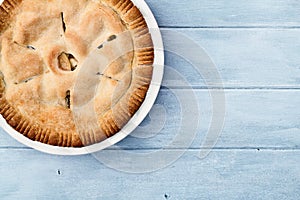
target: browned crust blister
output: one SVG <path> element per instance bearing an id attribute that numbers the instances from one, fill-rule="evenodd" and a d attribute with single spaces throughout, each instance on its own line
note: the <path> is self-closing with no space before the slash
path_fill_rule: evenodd
<path id="1" fill-rule="evenodd" d="M 145 20 L 139 9 L 129 0 L 102 0 L 101 2 L 112 8 L 116 12 L 127 27 L 127 29 L 131 31 L 134 43 L 134 50 L 135 54 L 132 69 L 132 82 L 128 90 L 116 104 L 100 118 L 100 125 L 101 129 L 108 138 L 118 132 L 130 119 L 136 112 L 139 109 L 145 98 L 151 81 L 153 68 L 154 52 L 152 40 Z M 56 146 L 71 147 L 80 147 L 84 145 L 92 144 L 96 142 L 100 142 L 101 137 L 94 136 L 96 133 L 90 131 L 85 133 L 79 133 L 85 135 L 80 135 L 77 133 L 67 132 L 61 133 L 45 128 L 37 123 L 25 118 L 18 109 L 13 107 L 5 98 L 5 83 L 3 77 L 0 76 L 0 113 L 13 128 L 32 140 Z M 0 34 L 9 26 L 10 17 L 13 15 L 13 11 L 22 0 L 5 0 L 2 4 L 0 10 Z"/>
<path id="2" fill-rule="evenodd" d="M 13 17 L 13 12 L 15 8 L 22 0 L 4 0 L 0 7 L 0 33 L 2 33 L 9 25 L 10 19 L 12 15 Z"/>

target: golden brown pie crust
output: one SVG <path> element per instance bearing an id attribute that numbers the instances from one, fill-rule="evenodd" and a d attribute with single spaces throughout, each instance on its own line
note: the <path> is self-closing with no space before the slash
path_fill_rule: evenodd
<path id="1" fill-rule="evenodd" d="M 93 144 L 101 141 L 115 134 L 126 124 L 139 108 L 143 102 L 147 93 L 152 76 L 154 53 L 152 41 L 147 25 L 139 9 L 129 0 L 64 0 L 60 1 L 52 0 L 41 1 L 33 0 L 5 0 L 0 7 L 1 58 L 0 65 L 0 113 L 13 128 L 32 140 L 56 146 L 71 147 L 79 147 Z M 74 120 L 74 109 L 73 105 L 80 96 L 74 94 L 74 83 L 84 59 L 86 58 L 98 42 L 109 42 L 115 38 L 124 31 L 130 31 L 130 39 L 133 50 L 112 63 L 106 71 L 94 75 L 100 76 L 101 81 L 94 100 L 97 119 L 96 124 L 83 117 L 79 126 Z M 69 51 L 77 57 L 71 61 L 78 62 L 78 66 L 68 61 Z M 36 16 L 45 12 L 47 15 L 42 24 Z M 34 27 L 39 27 L 44 33 L 34 33 Z M 60 20 L 67 21 L 60 28 L 57 24 Z M 56 37 L 58 42 L 48 48 L 48 42 L 56 41 Z M 107 48 L 104 53 L 110 54 L 114 49 Z M 47 12 L 38 7 L 47 5 Z M 68 100 L 63 99 L 64 94 Z M 60 30 L 59 35 L 54 35 Z M 122 51 L 122 43 L 119 47 Z M 109 91 L 117 91 L 113 94 Z"/>

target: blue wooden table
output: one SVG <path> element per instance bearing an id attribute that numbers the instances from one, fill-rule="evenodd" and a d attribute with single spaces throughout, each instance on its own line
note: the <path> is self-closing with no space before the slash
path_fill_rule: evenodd
<path id="1" fill-rule="evenodd" d="M 208 88 L 203 79 L 188 62 L 169 52 L 165 54 L 167 65 L 164 82 L 154 108 L 138 130 L 118 144 L 98 154 L 70 157 L 44 154 L 18 143 L 1 129 L 0 136 L 0 199 L 216 199 L 300 199 L 300 26 L 300 2 L 296 0 L 191 0 L 187 1 L 175 0 L 146 0 L 153 12 L 162 30 L 183 33 L 204 49 L 215 64 L 218 71 L 222 77 L 226 99 L 225 104 L 225 123 L 220 137 L 208 156 L 201 158 L 199 153 L 209 148 L 203 145 L 211 118 L 211 105 L 209 92 L 220 88 Z M 192 143 L 187 147 L 185 139 L 173 142 L 178 133 L 190 138 L 190 133 L 179 133 L 179 129 L 189 130 L 191 124 L 181 123 L 182 107 L 188 107 L 191 102 L 191 90 L 199 104 L 200 124 Z M 189 87 L 174 83 L 168 86 L 168 80 L 172 79 L 171 69 L 175 70 L 189 83 Z M 162 125 L 161 129 L 144 131 L 143 136 L 136 134 L 152 122 Z M 163 34 L 165 45 L 175 48 L 178 40 Z M 173 155 L 182 155 L 171 159 L 175 162 L 167 162 Z M 196 116 L 190 110 L 190 120 Z M 144 154 L 147 159 L 136 159 Z M 162 114 L 165 121 L 161 124 Z M 179 102 L 178 95 L 182 97 Z"/>

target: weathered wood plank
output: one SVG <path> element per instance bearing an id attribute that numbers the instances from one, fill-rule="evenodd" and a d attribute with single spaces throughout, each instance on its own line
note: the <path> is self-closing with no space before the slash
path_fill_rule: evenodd
<path id="1" fill-rule="evenodd" d="M 199 152 L 192 150 L 188 151 L 176 162 L 165 168 L 151 173 L 138 174 L 129 174 L 108 168 L 90 155 L 74 157 L 67 157 L 47 155 L 30 150 L 0 150 L 0 189 L 1 199 L 128 199 L 253 199 L 300 199 L 300 170 L 299 166 L 300 156 L 300 151 L 266 151 L 246 150 L 214 151 L 206 158 L 201 160 L 197 156 Z M 132 170 L 136 167 L 135 163 L 128 164 L 131 159 L 123 157 L 117 163 L 118 169 Z M 163 162 L 165 156 L 157 157 L 157 162 Z M 146 161 L 143 165 L 155 165 Z M 132 154 L 146 152 L 131 151 Z M 166 157 L 170 151 L 165 151 Z"/>
<path id="2" fill-rule="evenodd" d="M 232 0 L 229 2 L 225 0 L 189 0 L 188 2 L 179 0 L 174 0 L 170 1 L 166 0 L 146 0 L 157 20 L 160 26 L 169 27 L 222 27 L 226 26 L 231 27 L 240 27 L 255 26 L 268 27 L 272 26 L 277 27 L 296 27 L 300 26 L 300 20 L 298 16 L 300 9 L 300 3 L 296 0 L 274 0 L 270 1 L 266 0 L 265 1 L 257 0 L 243 0 L 245 1 Z M 0 0 L 1 3 L 4 0 Z"/>
<path id="3" fill-rule="evenodd" d="M 205 61 L 200 49 L 191 47 L 195 45 L 187 46 L 185 36 L 188 37 L 205 50 L 215 64 L 216 67 L 223 80 L 224 87 L 235 88 L 299 88 L 300 84 L 300 58 L 298 54 L 300 50 L 300 30 L 271 30 L 257 29 L 253 30 L 243 29 L 164 29 L 162 30 L 166 53 L 166 65 L 172 68 L 166 69 L 165 73 L 164 84 L 168 86 L 168 81 L 173 79 L 171 71 L 175 70 L 193 86 L 202 87 L 206 85 L 204 81 L 215 82 L 214 76 L 204 79 L 189 62 L 188 58 L 180 58 L 186 51 L 193 56 L 199 57 L 200 61 Z M 200 68 L 210 70 L 206 65 L 200 65 Z M 175 34 L 174 31 L 177 31 L 181 34 Z"/>
<path id="4" fill-rule="evenodd" d="M 243 90 L 240 91 L 232 90 L 225 92 L 226 98 L 226 102 L 225 106 L 226 112 L 224 128 L 216 146 L 220 148 L 231 148 L 229 147 L 246 148 L 250 147 L 257 148 L 263 147 L 276 148 L 300 148 L 300 128 L 299 124 L 300 118 L 300 110 L 296 109 L 300 99 L 300 90 L 273 91 L 263 90 L 251 91 Z M 196 108 L 193 104 L 194 100 L 193 93 L 189 90 L 162 91 L 157 101 L 157 106 L 151 116 L 153 125 L 146 125 L 144 129 L 142 128 L 133 135 L 136 137 L 129 137 L 118 145 L 125 148 L 164 148 L 168 147 L 179 148 L 186 148 L 187 141 L 191 135 L 189 131 L 191 126 L 196 126 L 196 124 L 190 124 L 188 121 L 183 123 L 182 119 L 187 119 L 192 122 L 197 118 L 196 114 Z M 195 95 L 199 103 L 200 117 L 200 122 L 199 129 L 193 143 L 192 148 L 197 148 L 201 147 L 211 122 L 212 111 L 212 107 L 208 91 L 199 91 L 195 90 Z M 163 121 L 166 121 L 161 131 L 155 136 L 155 132 Z M 181 141 L 174 142 L 175 137 L 181 134 L 186 135 Z M 139 139 L 139 133 L 151 137 L 147 139 Z M 223 102 L 217 101 L 216 107 L 222 105 Z M 164 111 L 161 107 L 165 108 L 167 114 L 164 120 Z M 222 115 L 216 110 L 216 116 Z M 152 123 L 149 119 L 143 123 Z M 184 131 L 179 131 L 182 126 Z M 185 112 L 181 111 L 185 108 Z M 186 115 L 182 116 L 183 112 Z"/>
<path id="5" fill-rule="evenodd" d="M 234 0 L 229 1 L 225 0 L 191 0 L 187 1 L 175 0 L 170 1 L 166 0 L 146 0 L 146 1 L 152 10 L 160 26 L 175 27 L 195 27 L 212 26 L 212 27 L 233 26 L 300 26 L 300 20 L 299 16 L 300 10 L 300 3 L 296 0 L 271 0 L 273 1 L 265 0 L 246 0 L 242 1 Z"/>
<path id="6" fill-rule="evenodd" d="M 215 148 L 287 148 L 289 149 L 300 148 L 300 111 L 297 107 L 300 101 L 300 90 L 225 90 L 226 100 L 225 106 L 226 112 L 224 129 Z M 149 116 L 143 123 L 133 134 L 117 145 L 119 147 L 132 149 L 175 148 L 201 148 L 211 122 L 212 111 L 211 100 L 208 91 L 204 90 L 184 90 L 162 89 L 154 107 Z M 0 147 L 22 147 L 1 130 L 0 139 Z M 193 104 L 198 101 L 199 105 L 200 122 L 199 128 L 194 139 L 192 138 L 193 134 L 189 132 L 189 127 L 196 127 L 196 124 L 192 124 L 197 118 L 197 105 Z M 177 141 L 175 139 L 177 135 L 184 136 Z M 215 115 L 219 116 L 222 114 L 217 111 Z M 219 107 L 223 102 L 217 101 Z M 189 141 L 194 141 L 190 147 Z M 183 130 L 179 131 L 182 126 Z M 181 119 L 189 119 L 186 121 Z"/>

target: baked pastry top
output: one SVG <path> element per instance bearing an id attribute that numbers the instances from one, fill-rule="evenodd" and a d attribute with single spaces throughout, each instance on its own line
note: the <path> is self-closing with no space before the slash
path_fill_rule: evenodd
<path id="1" fill-rule="evenodd" d="M 130 119 L 139 108 L 144 100 L 151 81 L 154 55 L 152 40 L 146 23 L 139 9 L 129 0 L 5 0 L 0 9 L 0 46 L 1 50 L 0 67 L 0 113 L 12 127 L 25 136 L 33 140 L 52 145 L 68 147 L 79 147 L 93 144 L 102 141 L 118 132 Z"/>

